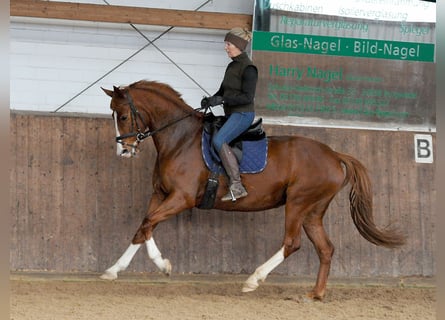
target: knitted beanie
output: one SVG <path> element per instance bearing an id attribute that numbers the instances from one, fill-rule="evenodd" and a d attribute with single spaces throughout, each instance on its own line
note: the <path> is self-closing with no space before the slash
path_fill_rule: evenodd
<path id="1" fill-rule="evenodd" d="M 230 42 L 242 51 L 246 49 L 248 42 L 251 40 L 252 36 L 251 32 L 246 29 L 245 29 L 237 27 L 232 29 L 225 35 L 224 41 Z"/>

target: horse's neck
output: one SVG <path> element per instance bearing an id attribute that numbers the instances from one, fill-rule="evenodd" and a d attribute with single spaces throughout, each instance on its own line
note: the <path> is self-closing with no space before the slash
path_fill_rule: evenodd
<path id="1" fill-rule="evenodd" d="M 156 148 L 159 155 L 168 155 L 175 153 L 189 152 L 192 147 L 196 142 L 202 131 L 202 125 L 198 118 L 194 115 L 192 115 L 175 123 L 159 131 L 152 136 Z M 171 119 L 170 123 L 175 121 L 177 119 Z"/>
<path id="2" fill-rule="evenodd" d="M 173 152 L 179 152 L 195 141 L 198 132 L 202 132 L 202 122 L 190 106 L 187 108 L 180 102 L 175 102 L 174 99 L 166 99 L 164 94 L 160 94 L 153 90 L 142 91 L 145 95 L 139 96 L 141 105 L 145 106 L 143 109 L 145 119 L 148 121 L 147 125 L 154 134 L 152 136 L 154 143 L 159 154 L 170 154 Z M 174 97 L 174 92 L 170 94 Z"/>

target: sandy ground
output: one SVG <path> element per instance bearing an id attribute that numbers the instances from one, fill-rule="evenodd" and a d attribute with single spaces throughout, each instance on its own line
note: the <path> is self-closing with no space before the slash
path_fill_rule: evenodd
<path id="1" fill-rule="evenodd" d="M 295 277 L 283 277 L 271 276 L 254 292 L 245 294 L 241 292 L 242 283 L 248 276 L 174 276 L 167 278 L 156 275 L 122 275 L 119 280 L 110 282 L 99 280 L 96 274 L 80 275 L 56 275 L 20 273 L 10 275 L 10 319 L 16 320 L 51 319 L 57 320 L 86 319 L 128 320 L 135 319 L 203 320 L 218 319 L 254 320 L 263 319 L 273 320 L 296 319 L 312 320 L 367 319 L 408 319 L 423 320 L 436 319 L 436 287 L 433 279 L 416 278 L 404 279 L 351 279 L 347 281 L 330 279 L 327 294 L 323 302 L 310 302 L 304 296 L 312 287 L 313 279 L 299 279 Z"/>

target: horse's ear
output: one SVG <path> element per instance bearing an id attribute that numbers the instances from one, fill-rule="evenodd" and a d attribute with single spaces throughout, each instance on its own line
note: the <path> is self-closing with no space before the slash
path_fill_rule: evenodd
<path id="1" fill-rule="evenodd" d="M 101 88 L 105 93 L 106 94 L 111 97 L 113 96 L 113 91 L 106 89 L 101 87 Z"/>
<path id="2" fill-rule="evenodd" d="M 119 97 L 124 97 L 125 95 L 121 89 L 115 86 L 113 86 L 113 91 L 111 90 L 106 89 L 101 87 L 101 88 L 108 96 L 113 97 L 113 95 L 115 95 Z"/>
<path id="3" fill-rule="evenodd" d="M 125 96 L 124 92 L 119 87 L 113 86 L 114 94 L 119 97 L 122 98 L 126 97 Z"/>

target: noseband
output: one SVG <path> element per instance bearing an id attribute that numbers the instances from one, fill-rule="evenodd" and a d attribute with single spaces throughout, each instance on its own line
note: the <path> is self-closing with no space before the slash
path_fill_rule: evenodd
<path id="1" fill-rule="evenodd" d="M 153 130 L 149 130 L 149 129 L 142 116 L 134 104 L 133 99 L 128 91 L 125 96 L 130 107 L 131 112 L 131 116 L 132 132 L 125 134 L 116 137 L 116 142 L 124 146 L 127 145 L 123 140 L 124 139 L 132 137 L 136 137 L 138 143 L 162 130 L 183 120 L 188 117 L 189 117 L 194 113 L 189 113 L 184 116 L 173 121 L 157 129 Z M 138 117 L 142 123 L 144 127 L 144 132 L 140 127 L 138 121 Z M 199 111 L 208 108 L 196 108 L 198 109 L 193 109 L 194 112 Z M 137 131 L 134 131 L 135 126 Z M 134 145 L 131 146 L 134 148 Z"/>

